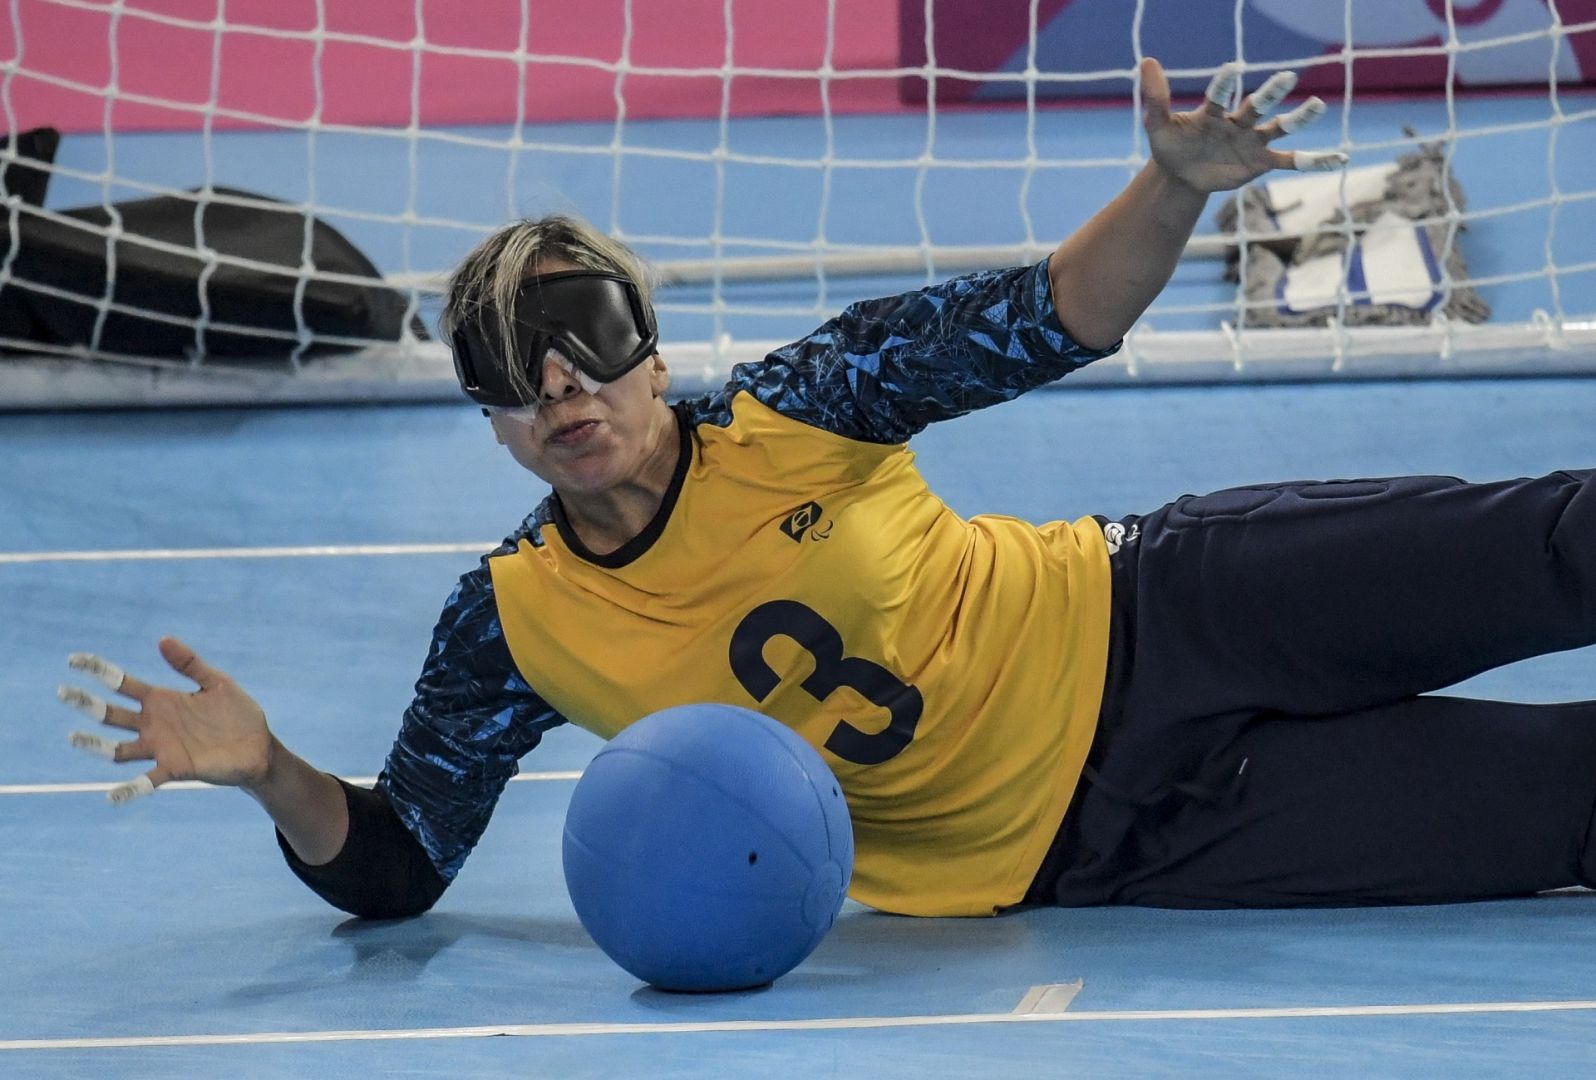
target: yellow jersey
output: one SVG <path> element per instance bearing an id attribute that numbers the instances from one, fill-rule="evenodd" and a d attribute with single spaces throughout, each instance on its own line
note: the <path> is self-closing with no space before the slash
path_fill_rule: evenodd
<path id="1" fill-rule="evenodd" d="M 960 517 L 928 489 L 905 442 L 915 426 L 1014 395 L 1099 356 L 1069 342 L 1052 311 L 1043 265 L 964 278 L 900 297 L 856 305 L 808 338 L 738 371 L 722 393 L 679 405 L 682 457 L 658 516 L 641 537 L 611 555 L 596 556 L 580 544 L 554 496 L 451 597 L 451 608 L 477 612 L 470 634 L 445 616 L 414 705 L 380 783 L 443 873 L 452 876 L 486 819 L 482 806 L 447 806 L 439 793 L 483 788 L 487 807 L 539 730 L 565 719 L 606 738 L 653 711 L 688 702 L 715 701 L 755 708 L 789 726 L 820 750 L 844 787 L 856 835 L 852 897 L 882 910 L 920 915 L 988 915 L 1023 898 L 1062 820 L 1094 735 L 1107 661 L 1110 579 L 1107 546 L 1093 518 L 1037 525 L 1004 516 Z M 506 652 L 515 673 L 496 682 L 481 673 Z M 448 657 L 463 641 L 476 650 L 471 659 Z M 455 692 L 456 714 L 439 705 Z"/>

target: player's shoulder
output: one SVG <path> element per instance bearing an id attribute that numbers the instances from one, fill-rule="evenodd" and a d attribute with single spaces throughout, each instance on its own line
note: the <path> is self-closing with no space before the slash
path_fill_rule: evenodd
<path id="1" fill-rule="evenodd" d="M 513 554 L 520 549 L 523 542 L 535 547 L 543 547 L 542 529 L 555 521 L 556 510 L 554 494 L 552 492 L 541 500 L 531 513 L 527 515 L 513 531 L 502 540 L 500 544 L 482 556 L 477 569 L 486 573 L 492 560 Z"/>
<path id="2" fill-rule="evenodd" d="M 757 429 L 763 438 L 783 433 L 799 438 L 834 436 L 852 441 L 876 444 L 884 442 L 861 414 L 855 383 L 847 377 L 844 365 L 817 358 L 807 346 L 815 335 L 773 351 L 760 360 L 736 365 L 726 383 L 717 391 L 681 402 L 677 405 L 690 428 Z"/>

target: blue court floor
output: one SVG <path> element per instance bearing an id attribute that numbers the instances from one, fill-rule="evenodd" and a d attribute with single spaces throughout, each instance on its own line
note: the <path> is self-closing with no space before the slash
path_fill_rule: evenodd
<path id="1" fill-rule="evenodd" d="M 65 736 L 81 719 L 53 700 L 69 651 L 94 650 L 146 677 L 162 678 L 155 639 L 177 633 L 256 695 L 284 741 L 323 768 L 357 778 L 378 770 L 452 581 L 529 510 L 543 490 L 504 456 L 472 408 L 430 407 L 0 415 L 0 1077 L 489 1076 L 1088 1077 L 1533 1077 L 1590 1075 L 1596 1043 L 1596 896 L 1561 894 L 1509 902 L 1427 908 L 1257 912 L 1049 909 L 989 920 L 909 920 L 850 906 L 814 956 L 767 991 L 684 997 L 649 991 L 610 963 L 584 935 L 562 888 L 557 845 L 571 778 L 598 745 L 578 730 L 560 730 L 523 763 L 482 843 L 432 914 L 406 922 L 361 924 L 324 905 L 286 871 L 261 810 L 235 790 L 177 789 L 114 810 L 103 793 L 126 770 L 73 752 Z M 1178 494 L 1252 481 L 1439 471 L 1483 480 L 1591 464 L 1596 380 L 1502 380 L 1270 387 L 1049 391 L 930 430 L 915 442 L 928 480 L 961 513 L 1002 512 L 1038 519 L 1145 511 Z M 1478 694 L 1539 701 L 1596 697 L 1596 657 L 1587 649 L 1502 669 L 1466 687 Z M 391 545 L 391 554 L 349 554 L 344 545 Z"/>

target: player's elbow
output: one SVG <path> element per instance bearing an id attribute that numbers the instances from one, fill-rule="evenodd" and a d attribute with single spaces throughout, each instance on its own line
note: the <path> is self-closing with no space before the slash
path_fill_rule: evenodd
<path id="1" fill-rule="evenodd" d="M 326 897 L 335 906 L 361 919 L 372 920 L 402 919 L 421 915 L 433 907 L 449 885 L 427 860 L 415 860 L 406 865 L 388 867 L 388 872 L 376 874 L 338 899 Z"/>
<path id="2" fill-rule="evenodd" d="M 340 902 L 333 902 L 336 907 L 362 920 L 379 921 L 411 918 L 424 914 L 433 907 L 443 892 L 444 886 L 440 886 L 434 893 L 415 893 L 409 892 L 401 894 L 387 893 L 351 897 Z"/>

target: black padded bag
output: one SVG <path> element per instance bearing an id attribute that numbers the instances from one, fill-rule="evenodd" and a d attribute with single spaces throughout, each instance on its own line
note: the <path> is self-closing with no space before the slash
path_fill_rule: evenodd
<path id="1" fill-rule="evenodd" d="M 298 207 L 238 189 L 215 188 L 217 194 L 248 199 L 261 206 L 205 201 L 201 211 L 204 242 L 216 252 L 284 268 L 283 272 L 218 263 L 205 282 L 210 323 L 235 324 L 234 330 L 207 325 L 202 344 L 207 357 L 280 359 L 294 352 L 299 324 L 295 316 L 297 273 L 304 251 L 306 216 Z M 18 220 L 20 244 L 12 265 L 12 277 L 71 293 L 70 299 L 14 286 L 0 290 L 0 329 L 7 335 L 57 345 L 89 346 L 108 277 L 106 236 L 32 214 L 24 206 Z M 124 235 L 115 242 L 112 302 L 190 321 L 201 316 L 199 283 L 208 261 L 197 252 L 196 205 L 201 202 L 197 191 L 114 203 Z M 312 219 L 310 261 L 315 270 L 369 279 L 358 284 L 309 279 L 301 300 L 304 324 L 312 334 L 390 342 L 400 339 L 408 298 L 384 284 L 374 264 L 335 228 Z M 193 326 L 111 310 L 98 341 L 103 351 L 163 358 L 192 358 L 201 342 Z M 30 206 L 41 206 L 49 174 L 18 163 L 0 175 L 0 183 Z M 55 133 L 28 132 L 18 137 L 18 151 L 48 166 L 55 148 Z M 60 211 L 60 216 L 105 228 L 113 217 L 103 205 Z M 303 355 L 325 354 L 357 347 L 316 342 Z M 137 241 L 142 236 L 185 250 L 160 249 Z M 0 253 L 10 250 L 6 230 L 0 227 Z M 411 325 L 417 337 L 427 337 L 418 318 Z M 252 333 L 254 329 L 283 332 L 288 338 Z"/>
<path id="2" fill-rule="evenodd" d="M 284 273 L 219 263 L 206 281 L 210 321 L 296 334 L 295 295 L 305 236 L 305 215 L 298 209 L 207 202 L 201 211 L 205 244 L 217 252 L 286 268 Z M 187 250 L 179 252 L 151 247 L 124 236 L 115 243 L 113 302 L 193 321 L 201 316 L 199 281 L 207 261 L 197 252 L 196 201 L 192 196 L 160 196 L 115 204 L 124 234 L 155 239 Z M 13 268 L 14 275 L 86 297 L 86 303 L 31 292 L 27 301 L 38 327 L 59 344 L 89 345 L 97 312 L 93 302 L 105 293 L 107 244 L 104 236 L 31 215 L 22 221 L 22 244 Z M 400 338 L 407 299 L 386 285 L 370 260 L 332 227 L 318 220 L 312 222 L 311 264 L 318 270 L 371 279 L 369 284 L 310 280 L 302 293 L 303 320 L 310 333 L 393 342 Z M 113 310 L 108 316 L 98 345 L 105 351 L 160 357 L 193 356 L 198 339 L 194 328 Z M 206 327 L 203 350 L 210 356 L 278 358 L 293 352 L 296 340 Z M 66 211 L 61 215 L 106 228 L 112 215 L 101 205 Z M 248 192 L 218 188 L 220 194 L 274 202 Z M 315 344 L 307 355 L 351 348 Z"/>

